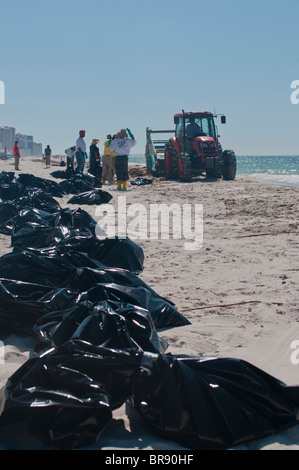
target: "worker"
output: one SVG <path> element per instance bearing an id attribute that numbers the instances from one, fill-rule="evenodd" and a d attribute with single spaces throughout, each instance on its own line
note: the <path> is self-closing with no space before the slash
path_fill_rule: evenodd
<path id="1" fill-rule="evenodd" d="M 18 141 L 15 141 L 15 145 L 13 147 L 13 152 L 15 163 L 15 170 L 19 171 L 19 162 L 21 157 L 20 153 L 19 144 L 18 146 Z"/>
<path id="2" fill-rule="evenodd" d="M 76 151 L 76 147 L 74 146 L 65 150 L 65 152 L 67 156 L 67 172 L 73 173 L 74 172 L 74 168 L 73 164 Z"/>
<path id="3" fill-rule="evenodd" d="M 104 150 L 102 160 L 102 184 L 105 184 L 106 180 L 108 180 L 108 184 L 113 184 L 114 174 L 114 168 L 113 153 L 110 148 L 110 145 L 112 141 L 112 135 L 108 134 L 106 139 L 104 142 Z"/>
<path id="4" fill-rule="evenodd" d="M 99 139 L 93 139 L 90 146 L 90 166 L 88 172 L 94 176 L 95 176 L 96 180 L 97 180 L 97 184 L 101 182 L 102 167 L 101 166 L 101 158 L 98 146 L 96 145 L 99 143 Z"/>
<path id="5" fill-rule="evenodd" d="M 197 136 L 200 135 L 205 135 L 202 131 L 202 130 L 198 123 L 195 122 L 195 119 L 192 115 L 189 119 L 189 123 L 186 127 L 186 138 L 188 139 L 192 139 Z"/>
<path id="6" fill-rule="evenodd" d="M 121 130 L 117 135 L 110 145 L 110 150 L 115 153 L 115 166 L 117 182 L 117 189 L 127 189 L 127 182 L 129 178 L 128 171 L 128 157 L 131 149 L 136 143 L 135 139 L 129 128 L 121 129 Z"/>
<path id="7" fill-rule="evenodd" d="M 52 152 L 52 151 L 49 145 L 46 146 L 48 147 L 46 147 L 44 152 L 45 154 L 46 164 L 46 168 L 49 168 L 50 166 L 50 160 Z"/>
<path id="8" fill-rule="evenodd" d="M 84 172 L 85 162 L 86 157 L 87 159 L 86 149 L 86 145 L 84 139 L 86 132 L 85 130 L 80 130 L 79 133 L 79 137 L 77 138 L 76 145 L 76 154 L 77 166 L 75 170 L 75 171 L 79 173 L 83 173 Z"/>

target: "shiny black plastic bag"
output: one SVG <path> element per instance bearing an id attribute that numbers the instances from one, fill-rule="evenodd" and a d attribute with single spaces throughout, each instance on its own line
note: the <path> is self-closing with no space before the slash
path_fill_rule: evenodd
<path id="1" fill-rule="evenodd" d="M 50 173 L 51 176 L 58 179 L 67 179 L 74 175 L 74 170 L 70 169 L 72 168 L 68 168 L 65 170 L 56 170 Z"/>
<path id="2" fill-rule="evenodd" d="M 164 353 L 166 348 L 164 341 L 160 339 L 154 326 L 150 313 L 144 309 L 133 305 L 116 302 L 104 301 L 94 306 L 87 302 L 80 302 L 72 307 L 63 311 L 53 311 L 39 318 L 35 324 L 33 329 L 37 336 L 50 347 L 57 347 L 67 342 L 72 339 L 79 339 L 98 346 L 102 346 L 113 349 L 121 349 L 125 350 L 133 348 L 137 348 L 143 351 L 159 353 Z"/>
<path id="3" fill-rule="evenodd" d="M 93 190 L 93 185 L 90 184 L 90 182 L 79 179 L 75 176 L 72 177 L 59 183 L 60 186 L 63 191 L 67 194 L 77 194 Z"/>
<path id="4" fill-rule="evenodd" d="M 137 177 L 135 180 L 131 181 L 131 185 L 141 186 L 145 185 L 152 184 L 152 179 L 150 179 L 143 177 Z"/>
<path id="5" fill-rule="evenodd" d="M 134 273 L 120 268 L 91 268 L 83 266 L 74 266 L 72 252 L 58 257 L 49 251 L 41 252 L 37 250 L 25 250 L 6 254 L 0 258 L 0 277 L 46 285 L 52 287 L 64 287 L 85 292 L 91 302 L 95 303 L 105 300 L 112 300 L 136 305 L 150 312 L 156 328 L 187 325 L 189 321 L 177 311 L 171 302 L 161 297 Z"/>
<path id="6" fill-rule="evenodd" d="M 27 188 L 23 196 L 16 200 L 15 203 L 19 208 L 24 208 L 33 207 L 49 212 L 56 212 L 61 209 L 60 204 L 54 199 L 55 198 L 41 189 L 35 188 Z"/>
<path id="7" fill-rule="evenodd" d="M 56 225 L 56 217 L 52 214 L 39 209 L 33 208 L 28 208 L 20 209 L 17 215 L 7 221 L 5 225 L 3 223 L 3 228 L 5 228 L 7 234 L 12 234 L 24 228 L 41 228 L 52 227 Z"/>
<path id="8" fill-rule="evenodd" d="M 11 220 L 13 218 L 18 215 L 19 211 L 19 209 L 15 202 L 11 201 L 7 201 L 3 202 L 0 202 L 0 233 L 1 233 L 5 235 L 11 235 L 11 228 L 6 226 L 7 222 Z"/>
<path id="9" fill-rule="evenodd" d="M 71 282 L 76 277 L 77 269 L 71 264 L 66 262 L 62 263 L 61 260 L 54 258 L 49 258 L 27 251 L 18 251 L 3 255 L 0 259 L 0 277 L 3 278 L 38 284 L 41 284 L 52 287 L 69 287 L 67 282 Z"/>
<path id="10" fill-rule="evenodd" d="M 97 224 L 97 223 L 93 218 L 88 212 L 81 208 L 76 208 L 78 209 L 71 210 L 73 218 L 73 227 L 75 228 L 82 229 L 86 229 L 90 230 L 94 235 L 95 233 L 95 228 Z"/>
<path id="11" fill-rule="evenodd" d="M 25 188 L 38 188 L 55 197 L 61 197 L 65 194 L 59 184 L 55 181 L 39 177 L 32 174 L 23 174 L 23 173 L 19 175 L 17 182 L 21 183 Z"/>
<path id="12" fill-rule="evenodd" d="M 225 449 L 255 439 L 261 438 L 297 423 L 298 417 L 299 387 L 288 387 L 278 380 L 249 363 L 238 359 L 173 356 L 167 355 L 153 356 L 147 365 L 144 364 L 134 385 L 133 397 L 131 403 L 158 436 L 175 441 L 191 449 Z"/>
<path id="13" fill-rule="evenodd" d="M 32 229 L 33 239 L 34 241 L 34 231 L 39 229 L 52 228 L 56 228 L 60 226 L 70 229 L 82 229 L 80 233 L 85 231 L 92 230 L 93 236 L 95 233 L 96 222 L 88 213 L 80 208 L 73 210 L 66 208 L 60 209 L 55 212 L 50 212 L 40 209 L 32 207 L 20 208 L 7 202 L 0 206 L 0 221 L 3 220 L 3 222 L 0 226 L 1 233 L 12 235 L 22 230 L 22 229 Z M 30 242 L 23 246 L 30 246 Z M 29 234 L 28 230 L 25 232 Z"/>
<path id="14" fill-rule="evenodd" d="M 68 194 L 77 194 L 82 192 L 89 191 L 93 190 L 96 186 L 98 182 L 97 178 L 89 173 L 82 173 L 84 174 L 74 172 L 74 173 L 70 175 L 63 181 L 59 183 L 60 187 Z"/>
<path id="15" fill-rule="evenodd" d="M 70 228 L 63 226 L 51 227 L 44 227 L 40 226 L 36 227 L 28 226 L 24 226 L 18 231 L 14 233 L 11 237 L 11 246 L 19 248 L 43 248 L 51 246 L 56 246 L 60 242 L 70 237 L 85 236 L 92 236 L 92 233 L 87 229 L 78 229 Z"/>
<path id="16" fill-rule="evenodd" d="M 80 193 L 73 196 L 67 203 L 76 204 L 98 205 L 102 204 L 109 203 L 112 198 L 112 195 L 106 191 L 104 191 L 100 189 L 95 189 L 97 190 L 93 190 Z"/>
<path id="17" fill-rule="evenodd" d="M 0 321 L 1 329 L 0 336 L 16 333 L 34 335 L 33 328 L 38 319 L 52 311 L 62 310 L 66 310 L 80 303 L 83 299 L 83 293 L 65 288 L 52 288 L 44 285 L 6 279 L 0 279 Z"/>
<path id="18" fill-rule="evenodd" d="M 138 350 L 123 351 L 95 346 L 81 340 L 74 340 L 58 348 L 50 349 L 43 355 L 30 359 L 15 372 L 1 391 L 0 400 L 0 431 L 5 432 L 5 425 L 17 424 L 26 425 L 29 432 L 47 445 L 64 449 L 71 449 L 86 446 L 96 442 L 111 420 L 113 410 L 119 407 L 130 397 L 135 376 L 139 368 L 142 357 L 142 353 Z"/>
<path id="19" fill-rule="evenodd" d="M 101 240 L 95 237 L 87 237 L 79 236 L 74 238 L 70 237 L 60 241 L 57 245 L 57 251 L 61 253 L 72 251 L 76 251 L 87 254 L 91 259 L 99 261 L 106 266 L 122 268 L 135 273 L 140 273 L 143 271 L 144 255 L 143 249 L 129 238 L 122 239 L 122 238 L 105 239 Z"/>
<path id="20" fill-rule="evenodd" d="M 26 187 L 17 180 L 13 180 L 12 182 L 8 183 L 0 183 L 0 197 L 2 201 L 11 201 L 17 199 L 25 194 Z"/>
<path id="21" fill-rule="evenodd" d="M 0 176 L 0 184 L 8 184 L 12 182 L 15 178 L 15 174 L 16 173 L 12 172 L 1 171 Z"/>
<path id="22" fill-rule="evenodd" d="M 154 292 L 147 286 L 139 285 L 135 286 L 115 283 L 98 283 L 96 286 L 87 291 L 88 300 L 94 303 L 105 300 L 127 303 L 135 305 L 149 311 L 154 322 L 155 328 L 166 328 L 186 325 L 190 324 L 189 320 L 185 317 L 173 306 L 171 302 L 164 299 Z"/>

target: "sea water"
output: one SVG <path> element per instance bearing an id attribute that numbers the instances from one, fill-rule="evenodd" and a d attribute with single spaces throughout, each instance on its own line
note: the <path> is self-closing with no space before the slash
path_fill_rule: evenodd
<path id="1" fill-rule="evenodd" d="M 299 156 L 236 156 L 237 160 L 237 175 L 262 180 L 269 183 L 275 183 L 275 184 L 299 187 Z M 146 164 L 145 155 L 131 155 L 130 160 L 131 163 L 142 164 Z"/>
<path id="2" fill-rule="evenodd" d="M 245 176 L 272 183 L 290 186 L 299 187 L 299 156 L 237 156 L 237 174 L 241 176 Z"/>

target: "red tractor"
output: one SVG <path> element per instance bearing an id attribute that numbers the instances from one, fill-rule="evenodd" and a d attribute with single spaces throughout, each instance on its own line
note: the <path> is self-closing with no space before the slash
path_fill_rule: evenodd
<path id="1" fill-rule="evenodd" d="M 213 114 L 209 112 L 183 112 L 174 116 L 175 131 L 153 131 L 147 128 L 147 146 L 146 153 L 148 170 L 155 175 L 160 176 L 164 174 L 167 179 L 176 179 L 184 181 L 190 181 L 193 176 L 197 176 L 205 173 L 207 178 L 222 178 L 228 180 L 234 180 L 236 173 L 236 160 L 235 153 L 231 150 L 222 150 L 219 140 Z M 152 133 L 163 133 L 172 132 L 176 134 L 167 141 L 154 141 L 150 138 Z M 221 122 L 223 125 L 226 121 L 225 115 L 221 115 Z"/>

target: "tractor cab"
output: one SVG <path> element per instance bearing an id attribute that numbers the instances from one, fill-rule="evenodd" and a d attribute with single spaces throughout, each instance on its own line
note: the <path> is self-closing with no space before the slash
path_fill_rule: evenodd
<path id="1" fill-rule="evenodd" d="M 216 141 L 216 131 L 213 114 L 208 112 L 202 113 L 204 112 L 195 113 L 197 112 L 191 112 L 187 113 L 176 114 L 174 118 L 176 138 L 183 138 L 184 136 L 189 139 L 199 136 L 208 136 L 213 137 Z"/>
<path id="2" fill-rule="evenodd" d="M 190 155 L 200 157 L 205 153 L 216 154 L 218 145 L 217 144 L 217 136 L 215 123 L 213 114 L 208 112 L 191 112 L 187 113 L 182 113 L 174 116 L 175 130 L 175 134 L 179 144 L 181 152 L 186 152 Z"/>

